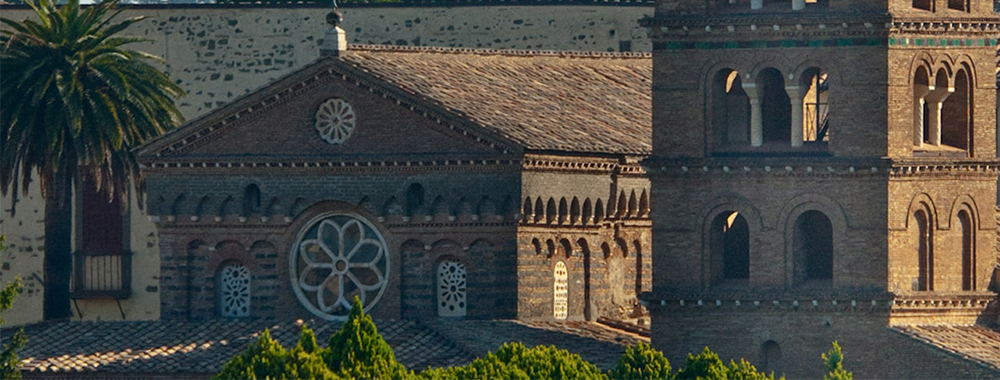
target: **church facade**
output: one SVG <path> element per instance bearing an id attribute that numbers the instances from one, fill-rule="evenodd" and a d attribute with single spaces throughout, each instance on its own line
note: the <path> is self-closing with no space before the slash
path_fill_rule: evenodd
<path id="1" fill-rule="evenodd" d="M 354 296 L 360 297 L 369 313 L 380 319 L 455 317 L 477 319 L 625 319 L 642 317 L 636 295 L 651 288 L 649 183 L 638 162 L 649 154 L 650 57 L 640 54 L 510 52 L 432 48 L 395 48 L 358 45 L 322 59 L 144 146 L 139 153 L 147 179 L 149 210 L 157 224 L 161 257 L 161 319 L 204 319 L 242 317 L 343 319 Z"/>
<path id="2" fill-rule="evenodd" d="M 996 55 L 998 19 L 990 1 L 822 1 L 752 1 L 659 1 L 656 15 L 642 22 L 651 29 L 654 50 L 653 101 L 653 155 L 647 160 L 653 191 L 654 291 L 645 297 L 651 308 L 653 345 L 682 361 L 678 355 L 710 346 L 724 357 L 744 357 L 767 370 L 795 377 L 819 377 L 818 357 L 836 340 L 850 356 L 845 365 L 869 377 L 926 378 L 996 376 L 976 365 L 933 356 L 915 340 L 901 338 L 953 327 L 968 334 L 952 343 L 965 344 L 997 332 L 986 327 L 997 325 L 995 276 L 998 260 L 996 245 Z"/>

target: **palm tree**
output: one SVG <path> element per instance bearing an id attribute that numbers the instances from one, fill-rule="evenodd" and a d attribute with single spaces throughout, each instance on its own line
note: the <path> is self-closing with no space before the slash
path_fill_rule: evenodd
<path id="1" fill-rule="evenodd" d="M 112 21 L 121 11 L 116 8 L 117 0 L 108 0 L 81 9 L 79 0 L 69 0 L 68 4 L 57 8 L 53 0 L 28 1 L 40 20 L 16 21 L 0 19 L 10 29 L 0 32 L 0 151 L 0 190 L 4 195 L 20 186 L 25 194 L 34 176 L 38 177 L 45 203 L 45 319 L 70 317 L 69 282 L 72 265 L 71 244 L 72 187 L 84 178 L 94 181 L 109 201 L 115 196 L 127 203 L 127 189 L 130 183 L 140 186 L 139 170 L 131 149 L 177 125 L 183 119 L 172 100 L 183 95 L 183 91 L 147 60 L 163 61 L 147 53 L 126 49 L 125 45 L 148 40 L 119 36 L 121 32 L 145 17 Z"/>

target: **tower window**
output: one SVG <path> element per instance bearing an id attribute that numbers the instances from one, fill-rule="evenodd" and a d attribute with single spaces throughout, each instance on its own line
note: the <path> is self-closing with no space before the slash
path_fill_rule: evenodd
<path id="1" fill-rule="evenodd" d="M 727 69 L 721 71 L 716 75 L 713 87 L 713 127 L 716 132 L 717 144 L 724 145 L 748 144 L 750 140 L 750 101 L 747 94 L 744 90 L 741 78 L 737 71 Z"/>
<path id="2" fill-rule="evenodd" d="M 925 210 L 919 210 L 914 213 L 914 220 L 917 226 L 917 234 L 918 276 L 914 285 L 914 290 L 921 291 L 933 291 L 933 234 L 928 215 Z"/>
<path id="3" fill-rule="evenodd" d="M 807 211 L 799 216 L 795 224 L 793 236 L 797 261 L 801 263 L 798 273 L 799 277 L 805 280 L 829 280 L 833 278 L 833 245 L 832 226 L 827 216 L 818 211 Z"/>
<path id="4" fill-rule="evenodd" d="M 568 272 L 566 264 L 562 261 L 558 261 L 555 265 L 553 272 L 554 281 L 553 282 L 553 318 L 560 320 L 565 320 L 568 316 Z"/>
<path id="5" fill-rule="evenodd" d="M 976 290 L 975 261 L 974 231 L 972 219 L 968 211 L 962 209 L 958 214 L 961 231 L 962 243 L 961 251 L 962 269 L 962 290 L 967 291 L 972 291 Z"/>
<path id="6" fill-rule="evenodd" d="M 715 218 L 712 224 L 711 236 L 712 246 L 716 260 L 721 259 L 721 274 L 723 279 L 748 279 L 750 266 L 749 255 L 749 228 L 745 218 L 737 212 L 724 212 Z"/>
<path id="7" fill-rule="evenodd" d="M 912 0 L 912 8 L 919 9 L 929 11 L 934 11 L 934 0 Z"/>
<path id="8" fill-rule="evenodd" d="M 220 312 L 223 317 L 246 317 L 250 315 L 250 288 L 251 278 L 249 269 L 241 263 L 235 262 L 231 262 L 223 265 L 218 275 L 218 289 L 220 305 Z"/>

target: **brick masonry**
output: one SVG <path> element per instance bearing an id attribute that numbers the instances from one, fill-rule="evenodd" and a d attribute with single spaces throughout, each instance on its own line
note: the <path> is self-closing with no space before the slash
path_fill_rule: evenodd
<path id="1" fill-rule="evenodd" d="M 653 156 L 646 161 L 652 184 L 653 245 L 656 252 L 654 290 L 644 298 L 651 304 L 653 343 L 675 361 L 707 345 L 725 358 L 746 358 L 758 365 L 794 377 L 820 377 L 819 354 L 829 349 L 830 341 L 839 340 L 848 356 L 845 366 L 864 378 L 998 377 L 997 372 L 902 338 L 888 326 L 936 324 L 996 324 L 995 293 L 987 290 L 997 261 L 995 216 L 997 168 L 995 139 L 996 117 L 996 16 L 988 1 L 972 1 L 968 13 L 950 10 L 939 0 L 937 13 L 913 10 L 911 1 L 831 1 L 828 7 L 812 3 L 796 13 L 787 2 L 765 4 L 761 11 L 749 12 L 750 2 L 696 1 L 659 1 L 655 18 L 643 22 L 653 30 Z M 786 86 L 795 86 L 812 68 L 821 68 L 827 75 L 830 129 L 828 142 L 807 142 L 801 147 L 767 138 L 759 148 L 727 142 L 721 110 L 728 108 L 717 100 L 732 69 L 746 91 L 762 90 L 774 68 Z M 941 74 L 954 87 L 959 68 L 971 73 L 968 148 L 953 154 L 914 145 L 914 77 L 920 66 Z M 723 258 L 711 239 L 717 215 L 741 214 L 749 225 L 749 279 L 725 280 L 721 271 Z M 796 233 L 800 215 L 816 210 L 830 221 L 833 258 L 831 280 L 804 279 L 803 238 Z M 914 290 L 920 271 L 915 212 L 924 204 L 931 217 L 934 291 Z M 974 253 L 974 288 L 962 289 L 963 232 L 956 215 L 963 210 L 971 216 L 973 226 L 965 232 Z M 947 22 L 966 22 L 985 19 L 983 28 L 943 29 Z M 967 116 L 948 108 L 941 113 L 946 124 Z M 929 29 L 917 20 L 944 20 Z"/>

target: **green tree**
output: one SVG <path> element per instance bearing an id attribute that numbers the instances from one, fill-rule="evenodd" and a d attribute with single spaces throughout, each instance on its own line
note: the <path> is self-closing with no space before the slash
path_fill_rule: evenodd
<path id="1" fill-rule="evenodd" d="M 262 380 L 267 379 L 279 380 L 306 379 L 334 379 L 338 378 L 326 365 L 319 355 L 321 350 L 316 346 L 316 341 L 312 330 L 307 327 L 303 326 L 298 345 L 290 351 L 285 349 L 280 343 L 272 339 L 268 330 L 264 331 L 258 339 L 246 349 L 226 363 L 221 372 L 213 377 L 214 380 L 237 379 Z"/>
<path id="2" fill-rule="evenodd" d="M 412 373 L 396 360 L 393 350 L 378 333 L 375 325 L 370 316 L 364 313 L 362 304 L 359 299 L 355 296 L 349 316 L 341 328 L 329 338 L 329 350 L 322 354 L 330 370 L 339 376 L 347 378 L 364 379 L 400 379 L 412 377 Z"/>
<path id="3" fill-rule="evenodd" d="M 851 372 L 845 371 L 842 364 L 844 357 L 838 342 L 834 340 L 831 350 L 821 355 L 821 357 L 827 369 L 828 373 L 824 375 L 824 380 L 853 380 L 853 375 Z"/>
<path id="4" fill-rule="evenodd" d="M 5 379 L 21 379 L 20 363 L 17 352 L 27 344 L 27 338 L 22 328 L 11 337 L 11 340 L 0 349 L 0 378 Z M 21 292 L 21 285 L 20 278 L 16 277 L 15 279 L 4 286 L 0 292 L 0 314 L 12 307 L 15 297 Z M 0 235 L 0 257 L 5 252 L 6 248 L 5 239 L 5 235 Z M 5 322 L 0 316 L 0 326 Z"/>
<path id="5" fill-rule="evenodd" d="M 710 351 L 707 346 L 697 357 L 689 353 L 686 361 L 685 368 L 677 373 L 677 379 L 727 379 L 729 370 L 716 353 Z"/>
<path id="6" fill-rule="evenodd" d="M 739 363 L 731 360 L 729 365 L 727 378 L 730 380 L 774 380 L 774 375 L 773 373 L 769 375 L 764 373 L 758 372 L 756 368 L 744 359 L 740 359 Z"/>
<path id="7" fill-rule="evenodd" d="M 519 343 L 508 343 L 500 347 L 496 353 L 489 353 L 484 357 L 475 359 L 472 363 L 465 366 L 446 368 L 430 368 L 420 373 L 420 378 L 429 380 L 446 379 L 476 380 L 499 379 L 525 380 L 534 379 L 583 379 L 604 380 L 608 378 L 596 366 L 582 359 L 579 355 L 551 346 L 538 346 L 530 349 Z"/>
<path id="8" fill-rule="evenodd" d="M 640 342 L 636 345 L 628 348 L 620 358 L 615 368 L 608 374 L 611 379 L 621 380 L 672 379 L 673 377 L 671 365 L 666 357 L 658 350 L 643 342 Z"/>
<path id="9" fill-rule="evenodd" d="M 0 192 L 6 194 L 20 186 L 25 194 L 37 174 L 45 202 L 45 274 L 44 314 L 47 320 L 70 317 L 69 282 L 72 265 L 71 246 L 71 206 L 73 184 L 85 177 L 94 181 L 105 195 L 125 200 L 129 183 L 141 186 L 140 174 L 132 149 L 178 124 L 182 118 L 173 101 L 184 92 L 148 61 L 160 59 L 150 54 L 128 49 L 126 45 L 149 40 L 120 36 L 121 32 L 145 17 L 114 20 L 119 13 L 116 0 L 105 0 L 96 5 L 81 8 L 78 0 L 71 0 L 59 8 L 53 0 L 27 1 L 39 19 L 18 22 L 4 18 L 0 19 L 8 28 L 0 32 L 0 64 L 4 68 L 0 80 L 0 183 Z"/>

